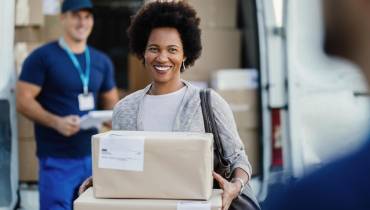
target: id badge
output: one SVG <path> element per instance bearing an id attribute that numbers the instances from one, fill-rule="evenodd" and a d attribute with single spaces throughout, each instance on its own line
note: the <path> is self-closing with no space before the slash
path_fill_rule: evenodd
<path id="1" fill-rule="evenodd" d="M 94 109 L 95 105 L 94 104 L 94 98 L 92 93 L 87 93 L 89 94 L 80 94 L 78 95 L 79 107 L 80 111 L 85 111 Z"/>

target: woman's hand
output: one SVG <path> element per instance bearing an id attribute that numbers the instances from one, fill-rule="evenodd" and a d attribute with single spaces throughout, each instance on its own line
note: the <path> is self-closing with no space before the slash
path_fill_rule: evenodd
<path id="1" fill-rule="evenodd" d="M 216 179 L 220 186 L 222 190 L 223 188 L 222 201 L 222 210 L 228 210 L 233 200 L 238 197 L 241 188 L 241 184 L 237 182 L 236 183 L 232 183 L 227 180 L 220 175 L 215 172 L 213 172 L 213 176 L 215 180 Z"/>
<path id="2" fill-rule="evenodd" d="M 80 195 L 84 192 L 90 187 L 93 186 L 93 181 L 92 176 L 91 176 L 87 178 L 81 185 L 78 192 L 78 195 Z"/>

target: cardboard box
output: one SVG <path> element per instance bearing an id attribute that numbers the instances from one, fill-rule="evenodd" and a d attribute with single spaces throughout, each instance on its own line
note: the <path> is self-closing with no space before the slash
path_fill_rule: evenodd
<path id="1" fill-rule="evenodd" d="M 63 32 L 61 23 L 59 15 L 46 15 L 44 16 L 45 20 L 45 23 L 43 27 L 41 27 L 42 35 L 42 40 L 44 43 L 47 42 L 53 41 L 59 39 L 59 37 L 61 37 Z"/>
<path id="2" fill-rule="evenodd" d="M 39 27 L 32 26 L 28 26 L 26 27 L 16 27 L 15 30 L 15 42 L 40 42 L 42 39 L 42 29 Z"/>
<path id="3" fill-rule="evenodd" d="M 195 62 L 194 66 L 189 68 L 182 74 L 182 78 L 187 80 L 200 81 L 210 81 L 212 73 L 219 69 L 238 68 L 240 67 L 241 47 L 241 35 L 240 31 L 236 30 L 230 30 L 208 29 L 206 30 L 202 30 L 202 43 L 203 49 L 201 57 L 197 60 Z"/>
<path id="4" fill-rule="evenodd" d="M 43 0 L 16 0 L 16 9 L 15 14 L 16 12 L 15 22 L 16 26 L 32 26 L 36 25 L 39 26 L 44 24 L 43 7 Z"/>
<path id="5" fill-rule="evenodd" d="M 258 129 L 239 129 L 239 134 L 242 141 L 245 147 L 245 150 L 249 160 L 252 166 L 252 171 L 253 171 L 252 175 L 257 175 L 259 174 L 261 170 L 260 163 L 260 150 L 261 152 L 260 145 L 260 140 L 258 132 Z"/>
<path id="6" fill-rule="evenodd" d="M 230 106 L 235 105 L 240 105 L 247 104 L 249 108 L 247 109 L 252 109 L 257 107 L 258 97 L 258 93 L 257 89 L 253 89 L 225 90 L 217 90 L 216 88 L 216 92 L 220 94 L 230 105 Z"/>
<path id="7" fill-rule="evenodd" d="M 20 138 L 19 143 L 19 177 L 20 181 L 25 182 L 37 182 L 38 180 L 38 169 L 39 171 L 38 161 L 36 155 L 36 143 L 34 138 Z"/>
<path id="8" fill-rule="evenodd" d="M 259 121 L 258 110 L 249 108 L 247 103 L 243 105 L 237 106 L 231 106 L 236 124 L 238 128 L 247 128 L 251 129 L 256 128 L 259 126 Z"/>
<path id="9" fill-rule="evenodd" d="M 212 83 L 211 81 L 212 88 L 219 90 L 230 90 L 251 89 L 257 89 L 259 86 L 259 80 L 258 71 L 255 69 L 225 69 L 223 70 L 219 70 L 213 73 L 212 76 Z"/>
<path id="10" fill-rule="evenodd" d="M 187 0 L 188 3 L 194 7 L 197 13 L 201 20 L 200 24 L 203 29 L 210 28 L 236 28 L 237 24 L 237 0 Z"/>
<path id="11" fill-rule="evenodd" d="M 226 101 L 229 104 L 232 111 L 238 128 L 255 128 L 259 126 L 259 118 L 258 95 L 258 91 L 255 89 L 242 89 L 238 90 L 216 90 Z"/>
<path id="12" fill-rule="evenodd" d="M 56 40 L 61 36 L 62 36 L 62 27 L 58 15 L 47 15 L 43 16 L 46 22 L 41 26 L 32 26 L 16 27 L 15 30 L 15 42 L 33 42 L 44 43 Z"/>
<path id="13" fill-rule="evenodd" d="M 94 198 L 93 193 L 91 188 L 90 188 L 74 201 L 74 210 L 133 210 L 170 210 L 193 209 L 202 209 L 217 210 L 221 210 L 222 204 L 222 190 L 213 190 L 212 196 L 209 201 L 194 201 L 172 200 L 168 200 L 160 199 L 156 200 L 152 199 L 100 199 Z"/>
<path id="14" fill-rule="evenodd" d="M 128 62 L 129 90 L 131 92 L 133 92 L 137 90 L 142 89 L 148 85 L 151 81 L 151 78 L 149 73 L 144 67 L 142 63 L 137 57 L 132 54 L 129 54 L 128 58 Z"/>
<path id="15" fill-rule="evenodd" d="M 94 195 L 98 198 L 129 198 L 172 199 L 187 199 L 206 200 L 210 198 L 212 190 L 213 182 L 212 174 L 213 168 L 213 134 L 197 133 L 167 132 L 120 131 L 111 131 L 106 133 L 94 135 L 92 138 L 93 152 L 93 171 Z"/>
<path id="16" fill-rule="evenodd" d="M 201 20 L 200 24 L 203 29 L 216 28 L 220 29 L 224 28 L 229 29 L 233 29 L 237 27 L 237 0 L 183 0 L 193 6 L 197 13 L 197 15 Z M 148 3 L 156 1 L 157 0 L 146 0 L 143 2 Z M 166 0 L 169 1 L 178 2 L 182 0 Z"/>
<path id="17" fill-rule="evenodd" d="M 25 117 L 21 114 L 18 113 L 17 116 L 18 132 L 18 136 L 20 139 L 23 138 L 33 138 L 35 137 L 34 130 L 34 126 L 33 122 Z"/>

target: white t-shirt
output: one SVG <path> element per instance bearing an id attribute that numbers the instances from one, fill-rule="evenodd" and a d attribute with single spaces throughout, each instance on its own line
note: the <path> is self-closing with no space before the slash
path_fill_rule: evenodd
<path id="1" fill-rule="evenodd" d="M 181 103 L 184 97 L 185 92 L 187 87 L 186 86 L 174 92 L 168 94 L 160 95 L 145 95 L 143 105 L 142 115 L 143 123 L 143 127 L 145 131 L 172 131 L 175 119 Z"/>

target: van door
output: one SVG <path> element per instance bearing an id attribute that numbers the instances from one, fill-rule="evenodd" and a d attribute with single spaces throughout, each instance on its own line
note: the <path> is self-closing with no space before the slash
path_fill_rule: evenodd
<path id="1" fill-rule="evenodd" d="M 268 186 L 272 183 L 280 182 L 284 179 L 285 173 L 289 168 L 289 163 L 283 152 L 287 149 L 288 143 L 287 133 L 288 129 L 287 118 L 287 99 L 286 76 L 285 49 L 285 32 L 283 18 L 284 0 L 263 0 L 261 1 L 255 1 L 256 5 L 259 43 L 260 65 L 260 91 L 261 89 L 262 131 L 261 135 L 262 141 L 262 162 L 263 172 L 261 176 L 256 179 L 252 180 L 252 185 L 257 194 L 260 201 L 262 201 L 266 198 L 268 191 Z"/>
<path id="2" fill-rule="evenodd" d="M 14 67 L 13 51 L 14 35 L 14 1 L 2 1 L 0 9 L 0 61 L 1 65 L 0 72 L 0 108 L 1 112 L 0 117 L 0 196 L 0 210 L 7 210 L 14 209 L 17 200 L 18 178 L 18 150 L 16 126 L 15 94 L 14 93 L 16 77 Z"/>
<path id="3" fill-rule="evenodd" d="M 293 176 L 300 177 L 308 171 L 329 161 L 334 158 L 347 153 L 360 145 L 364 135 L 368 130 L 369 102 L 366 84 L 363 77 L 357 67 L 343 59 L 328 57 L 323 50 L 323 42 L 324 38 L 321 9 L 321 0 L 312 0 L 310 1 L 287 1 L 286 44 L 287 48 L 286 55 L 288 90 L 288 97 L 289 143 L 290 150 L 286 151 L 292 164 Z"/>

